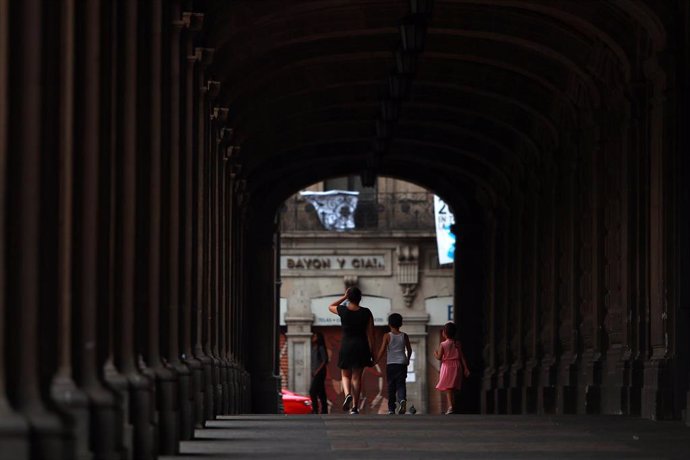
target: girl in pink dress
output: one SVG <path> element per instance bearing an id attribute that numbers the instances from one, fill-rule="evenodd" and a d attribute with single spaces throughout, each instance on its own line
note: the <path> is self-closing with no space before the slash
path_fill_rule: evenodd
<path id="1" fill-rule="evenodd" d="M 441 362 L 439 381 L 435 388 L 445 393 L 448 408 L 445 414 L 449 414 L 453 413 L 453 391 L 461 389 L 463 377 L 468 377 L 470 372 L 459 341 L 455 339 L 457 328 L 453 322 L 447 322 L 442 331 L 443 340 L 434 352 L 434 356 Z"/>

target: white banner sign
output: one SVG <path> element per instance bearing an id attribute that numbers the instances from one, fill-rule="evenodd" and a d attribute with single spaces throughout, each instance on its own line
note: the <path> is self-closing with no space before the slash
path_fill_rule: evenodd
<path id="1" fill-rule="evenodd" d="M 326 297 L 316 298 L 311 300 L 311 309 L 314 316 L 314 326 L 341 326 L 340 318 L 337 314 L 333 314 L 328 310 L 328 306 L 333 302 L 337 300 L 341 296 L 330 296 Z M 377 297 L 370 297 L 364 296 L 359 304 L 371 310 L 374 320 L 375 326 L 383 326 L 388 324 L 388 316 L 391 310 L 391 300 L 387 298 Z"/>
<path id="2" fill-rule="evenodd" d="M 426 298 L 425 303 L 426 311 L 429 315 L 429 320 L 428 325 L 435 326 L 440 326 L 444 325 L 448 322 L 453 320 L 453 297 L 449 296 L 442 297 Z"/>
<path id="3" fill-rule="evenodd" d="M 456 244 L 455 236 L 450 230 L 451 225 L 455 223 L 453 214 L 443 200 L 434 194 L 434 202 L 436 233 L 437 245 L 439 260 L 439 264 L 443 265 L 452 263 L 454 262 L 455 242 Z"/>

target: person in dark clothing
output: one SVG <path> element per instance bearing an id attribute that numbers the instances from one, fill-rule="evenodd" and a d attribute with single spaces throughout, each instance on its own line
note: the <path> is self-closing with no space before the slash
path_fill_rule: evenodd
<path id="1" fill-rule="evenodd" d="M 343 407 L 344 412 L 350 410 L 350 414 L 355 415 L 359 413 L 358 408 L 360 397 L 361 381 L 363 369 L 373 365 L 372 352 L 374 348 L 374 329 L 373 316 L 370 310 L 359 305 L 362 297 L 361 291 L 356 286 L 348 289 L 344 295 L 329 306 L 329 311 L 340 316 L 343 332 L 339 357 L 338 366 L 341 370 L 342 383 L 345 396 Z M 348 301 L 347 306 L 341 303 Z"/>
<path id="2" fill-rule="evenodd" d="M 309 392 L 312 402 L 312 413 L 317 414 L 328 414 L 328 409 L 327 398 L 325 388 L 325 381 L 327 370 L 328 356 L 323 335 L 321 332 L 313 332 L 311 339 L 311 369 L 312 379 Z M 321 404 L 321 408 L 319 412 L 319 400 Z"/>

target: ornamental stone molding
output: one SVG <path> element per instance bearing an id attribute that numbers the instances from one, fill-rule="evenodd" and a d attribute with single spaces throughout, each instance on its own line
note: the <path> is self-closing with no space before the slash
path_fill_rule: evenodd
<path id="1" fill-rule="evenodd" d="M 397 279 L 402 291 L 403 296 L 406 307 L 410 308 L 416 295 L 419 279 L 418 273 L 419 271 L 419 248 L 415 245 L 407 245 L 397 247 L 398 259 Z"/>

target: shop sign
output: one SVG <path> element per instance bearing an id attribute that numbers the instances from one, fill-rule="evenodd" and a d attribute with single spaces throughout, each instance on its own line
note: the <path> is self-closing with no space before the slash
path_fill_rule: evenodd
<path id="1" fill-rule="evenodd" d="M 336 271 L 340 270 L 371 271 L 385 270 L 385 259 L 384 255 L 281 255 L 281 270 L 298 271 Z"/>
<path id="2" fill-rule="evenodd" d="M 428 325 L 433 326 L 440 326 L 445 325 L 448 321 L 453 321 L 453 296 L 445 296 L 443 297 L 434 297 L 425 299 L 425 303 L 426 311 L 429 315 L 429 320 Z"/>

